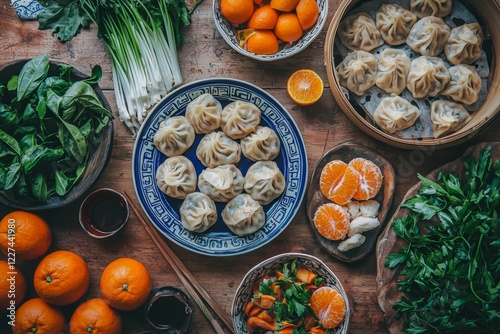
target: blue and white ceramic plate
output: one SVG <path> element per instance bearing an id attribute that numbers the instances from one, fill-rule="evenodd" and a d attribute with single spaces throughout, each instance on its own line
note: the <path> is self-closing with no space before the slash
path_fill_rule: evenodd
<path id="1" fill-rule="evenodd" d="M 308 169 L 306 152 L 303 139 L 293 119 L 284 107 L 273 97 L 261 88 L 240 80 L 225 78 L 213 78 L 193 82 L 180 87 L 168 95 L 151 111 L 138 133 L 133 156 L 133 180 L 136 193 L 144 210 L 157 229 L 172 241 L 187 249 L 200 254 L 215 256 L 224 256 L 237 255 L 252 251 L 266 244 L 279 235 L 290 223 L 298 210 L 305 193 Z M 220 214 L 226 203 L 216 203 L 219 216 L 216 223 L 204 233 L 194 233 L 184 229 L 181 224 L 179 210 L 183 200 L 171 198 L 162 193 L 156 183 L 156 169 L 167 158 L 154 147 L 153 138 L 160 124 L 166 117 L 184 115 L 187 104 L 203 93 L 210 93 L 221 102 L 223 107 L 232 101 L 239 100 L 253 102 L 261 111 L 261 125 L 270 127 L 279 135 L 281 143 L 281 151 L 275 161 L 285 177 L 286 187 L 282 195 L 264 207 L 266 215 L 266 222 L 263 228 L 252 234 L 240 237 L 232 233 L 223 222 Z M 196 148 L 203 135 L 197 135 L 194 144 L 183 154 L 193 162 L 199 176 L 204 167 L 196 156 Z M 237 165 L 244 175 L 252 163 L 242 155 L 241 160 Z"/>

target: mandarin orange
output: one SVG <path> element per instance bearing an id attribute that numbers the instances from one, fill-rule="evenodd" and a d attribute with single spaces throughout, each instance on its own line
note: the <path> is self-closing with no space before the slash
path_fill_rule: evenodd
<path id="1" fill-rule="evenodd" d="M 10 264 L 6 261 L 0 260 L 0 312 L 5 311 L 13 302 L 16 305 L 20 305 L 26 294 L 27 289 L 27 285 L 25 277 L 21 271 L 14 264 Z"/>
<path id="2" fill-rule="evenodd" d="M 13 334 L 24 334 L 28 333 L 45 334 L 63 334 L 65 327 L 65 318 L 62 312 L 48 304 L 40 298 L 34 298 L 25 302 L 17 309 L 15 326 L 12 326 Z"/>
<path id="3" fill-rule="evenodd" d="M 314 291 L 310 299 L 310 305 L 318 319 L 319 323 L 326 329 L 331 329 L 337 327 L 345 316 L 346 310 L 345 302 L 342 296 L 333 288 L 325 286 Z"/>
<path id="4" fill-rule="evenodd" d="M 89 269 L 85 261 L 78 255 L 70 251 L 60 250 L 49 254 L 41 260 L 34 272 L 34 287 L 37 293 L 42 299 L 51 304 L 59 306 L 67 305 L 76 301 L 82 297 L 88 289 L 90 281 Z"/>
<path id="5" fill-rule="evenodd" d="M 262 55 L 266 55 L 273 54 L 277 52 L 279 47 L 277 38 L 271 30 L 256 30 L 255 33 L 251 34 L 247 41 L 247 50 L 256 54 Z"/>
<path id="6" fill-rule="evenodd" d="M 100 289 L 103 299 L 111 306 L 119 310 L 131 311 L 141 306 L 147 299 L 151 291 L 152 283 L 149 272 L 145 266 L 140 262 L 131 258 L 120 258 L 108 264 L 102 274 L 100 282 Z"/>
<path id="7" fill-rule="evenodd" d="M 324 86 L 323 81 L 317 73 L 308 69 L 303 69 L 295 72 L 290 76 L 287 82 L 287 91 L 290 97 L 297 105 L 304 106 L 312 105 L 320 99 L 323 93 Z"/>
<path id="8" fill-rule="evenodd" d="M 269 6 L 271 5 L 263 5 L 255 10 L 249 20 L 247 24 L 247 28 L 252 29 L 274 29 L 278 18 L 278 12 L 274 9 Z"/>
<path id="9" fill-rule="evenodd" d="M 122 334 L 122 323 L 121 318 L 117 311 L 112 308 L 101 298 L 94 298 L 83 303 L 76 308 L 71 317 L 69 326 L 70 334 L 82 334 L 86 333 L 101 334 Z"/>
<path id="10" fill-rule="evenodd" d="M 306 30 L 312 27 L 317 21 L 319 14 L 319 8 L 315 0 L 300 0 L 296 8 L 296 12 L 300 23 L 303 30 Z"/>
<path id="11" fill-rule="evenodd" d="M 320 206 L 316 211 L 313 219 L 313 223 L 318 232 L 324 237 L 330 240 L 339 240 L 345 238 L 348 230 L 349 224 L 349 215 L 347 211 L 339 205 L 332 203 L 328 203 Z"/>
<path id="12" fill-rule="evenodd" d="M 274 30 L 274 32 L 279 39 L 285 42 L 294 42 L 300 39 L 303 35 L 303 31 L 296 13 L 281 13 L 278 18 Z"/>
<path id="13" fill-rule="evenodd" d="M 357 189 L 359 181 L 359 175 L 354 169 L 341 160 L 332 160 L 322 170 L 320 177 L 320 190 L 328 199 L 338 204 L 343 205 L 349 202 L 353 197 Z"/>
<path id="14" fill-rule="evenodd" d="M 42 217 L 32 213 L 24 211 L 13 211 L 5 216 L 0 222 L 0 250 L 7 255 L 10 243 L 15 242 L 16 260 L 31 260 L 39 257 L 45 253 L 50 247 L 52 239 L 50 227 Z"/>
<path id="15" fill-rule="evenodd" d="M 300 0 L 271 0 L 270 2 L 270 6 L 275 9 L 284 12 L 292 12 L 296 7 L 299 1 Z"/>
<path id="16" fill-rule="evenodd" d="M 224 17 L 231 23 L 236 24 L 242 24 L 248 21 L 252 15 L 254 8 L 254 4 L 253 0 L 221 0 L 221 12 Z"/>
<path id="17" fill-rule="evenodd" d="M 380 189 L 382 185 L 382 180 L 383 178 L 382 173 L 379 167 L 371 161 L 363 158 L 355 158 L 349 162 L 349 166 L 353 168 L 358 173 L 359 177 L 359 182 L 355 193 L 353 196 L 354 199 L 359 200 L 367 200 L 372 198 L 376 196 Z"/>

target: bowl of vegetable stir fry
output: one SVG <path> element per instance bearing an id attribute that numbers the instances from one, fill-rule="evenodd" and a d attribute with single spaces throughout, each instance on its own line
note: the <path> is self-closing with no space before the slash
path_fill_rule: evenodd
<path id="1" fill-rule="evenodd" d="M 113 137 L 113 116 L 109 105 L 97 84 L 103 74 L 99 66 L 94 67 L 91 78 L 64 63 L 52 61 L 44 54 L 31 59 L 16 60 L 0 66 L 0 202 L 11 207 L 28 210 L 40 210 L 61 207 L 74 201 L 86 192 L 96 181 L 108 162 L 111 153 Z"/>
<path id="2" fill-rule="evenodd" d="M 233 301 L 231 313 L 233 323 L 236 333 L 240 334 L 265 333 L 270 332 L 283 334 L 302 333 L 310 333 L 314 334 L 325 333 L 347 333 L 350 315 L 348 298 L 339 280 L 331 270 L 319 259 L 310 255 L 298 253 L 285 253 L 270 258 L 253 267 L 245 276 L 236 291 Z"/>

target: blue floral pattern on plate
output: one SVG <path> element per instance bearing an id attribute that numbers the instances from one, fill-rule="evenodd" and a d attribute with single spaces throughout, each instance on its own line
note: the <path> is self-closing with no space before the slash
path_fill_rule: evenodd
<path id="1" fill-rule="evenodd" d="M 22 19 L 36 19 L 38 14 L 45 9 L 38 1 L 30 0 L 11 0 L 11 4 L 15 10 L 18 16 Z"/>
<path id="2" fill-rule="evenodd" d="M 272 96 L 260 88 L 244 81 L 227 78 L 214 78 L 196 81 L 182 86 L 165 97 L 149 114 L 137 135 L 132 162 L 134 187 L 140 202 L 145 212 L 157 229 L 173 242 L 193 252 L 213 256 L 222 256 L 237 255 L 252 251 L 268 243 L 282 232 L 292 220 L 299 208 L 305 193 L 308 169 L 306 152 L 303 139 L 293 119 L 284 107 Z M 183 201 L 163 195 L 156 183 L 156 169 L 167 158 L 154 147 L 153 138 L 160 124 L 166 117 L 184 115 L 187 104 L 203 93 L 210 93 L 221 102 L 223 107 L 234 100 L 250 101 L 260 108 L 262 115 L 260 124 L 274 129 L 281 139 L 281 151 L 275 161 L 285 177 L 286 187 L 282 195 L 264 207 L 266 214 L 266 222 L 263 228 L 247 236 L 238 236 L 231 233 L 222 220 L 220 214 L 226 203 L 216 203 L 219 216 L 216 224 L 203 233 L 194 233 L 186 230 L 181 226 L 179 209 Z M 203 135 L 197 135 L 194 143 L 190 149 L 183 154 L 193 162 L 199 176 L 204 167 L 196 156 L 196 148 Z M 242 159 L 237 165 L 244 175 L 252 163 L 242 155 Z"/>

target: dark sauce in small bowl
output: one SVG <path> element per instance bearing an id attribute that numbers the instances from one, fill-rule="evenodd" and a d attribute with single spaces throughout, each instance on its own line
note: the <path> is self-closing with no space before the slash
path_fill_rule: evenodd
<path id="1" fill-rule="evenodd" d="M 90 235 L 96 238 L 103 238 L 111 236 L 120 230 L 128 220 L 129 210 L 128 204 L 124 196 L 115 190 L 107 188 L 101 188 L 88 195 L 81 205 L 79 217 L 80 223 L 85 231 Z"/>
<path id="2" fill-rule="evenodd" d="M 147 320 L 157 333 L 166 334 L 181 334 L 187 332 L 191 320 L 192 310 L 189 305 L 187 296 L 180 290 L 176 288 L 168 286 L 164 286 L 156 289 L 151 292 L 150 296 L 145 304 L 145 315 Z"/>

